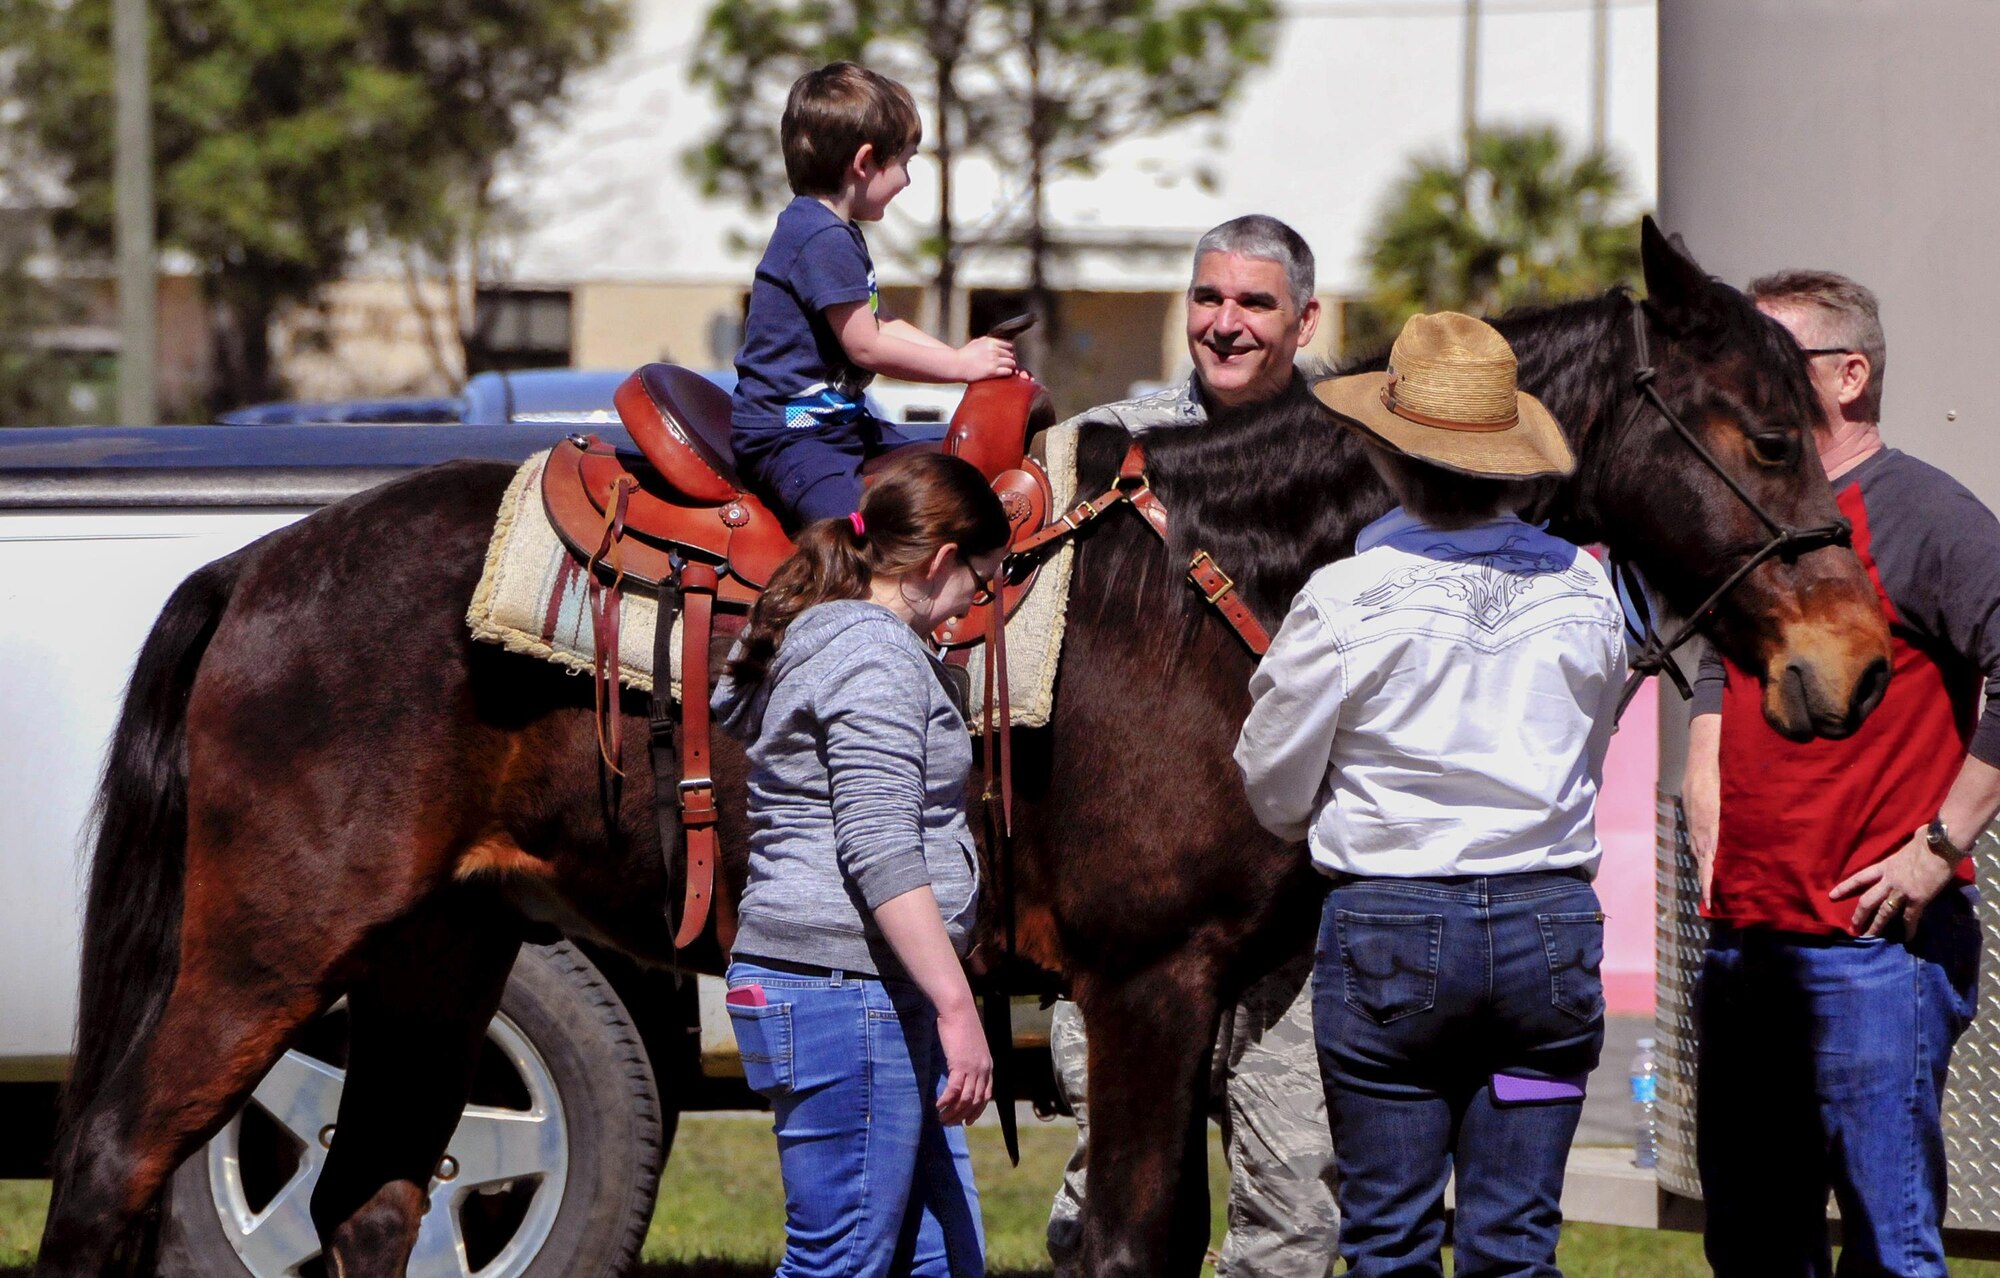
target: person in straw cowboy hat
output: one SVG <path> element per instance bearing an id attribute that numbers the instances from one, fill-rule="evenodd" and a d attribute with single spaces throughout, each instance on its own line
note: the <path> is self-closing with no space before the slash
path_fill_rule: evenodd
<path id="1" fill-rule="evenodd" d="M 1497 330 L 1467 315 L 1416 315 L 1392 346 L 1389 371 L 1323 380 L 1313 393 L 1359 436 L 1399 506 L 1360 531 L 1353 556 L 1317 570 L 1300 593 L 1251 682 L 1253 704 L 1234 754 L 1259 821 L 1282 837 L 1304 840 L 1316 866 L 1331 879 L 1317 951 L 1313 1021 L 1339 1171 L 1340 1250 L 1352 1275 L 1441 1274 L 1446 1179 L 1456 1170 L 1456 1273 L 1481 1276 L 1554 1274 L 1564 1165 L 1603 1036 L 1602 915 L 1591 881 L 1601 851 L 1593 829 L 1594 800 L 1625 663 L 1620 611 L 1606 573 L 1590 555 L 1521 518 L 1519 512 L 1576 464 L 1557 423 L 1541 403 L 1517 390 L 1515 356 Z"/>

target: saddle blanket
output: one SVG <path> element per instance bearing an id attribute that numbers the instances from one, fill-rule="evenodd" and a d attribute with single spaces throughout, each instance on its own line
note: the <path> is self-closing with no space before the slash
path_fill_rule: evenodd
<path id="1" fill-rule="evenodd" d="M 559 538 L 544 511 L 539 482 L 549 454 L 543 451 L 521 465 L 503 497 L 481 575 L 466 617 L 473 637 L 586 674 L 594 668 L 594 649 L 584 568 Z M 1011 719 L 1017 727 L 1046 726 L 1053 711 L 1055 681 L 1075 551 L 1067 542 L 1048 561 L 1007 627 Z M 627 687 L 650 693 L 654 685 L 653 653 L 658 607 L 649 591 L 642 587 L 621 594 L 619 680 Z M 1046 432 L 1044 449 L 1052 490 L 1052 511 L 1065 512 L 1076 502 L 1076 431 L 1074 427 L 1059 427 Z M 981 715 L 985 652 L 983 645 L 970 656 L 972 703 L 967 720 L 975 729 Z M 676 700 L 680 695 L 681 622 L 677 618 L 670 642 L 669 690 Z"/>

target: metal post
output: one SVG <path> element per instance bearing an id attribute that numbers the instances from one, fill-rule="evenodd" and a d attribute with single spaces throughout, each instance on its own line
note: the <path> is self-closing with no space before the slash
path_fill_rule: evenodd
<path id="1" fill-rule="evenodd" d="M 1609 55 L 1609 0 L 1594 0 L 1592 15 L 1592 70 L 1590 116 L 1590 144 L 1593 150 L 1603 152 L 1607 143 Z"/>
<path id="2" fill-rule="evenodd" d="M 1478 113 L 1479 33 L 1481 0 L 1466 0 L 1462 94 L 1462 132 L 1466 167 L 1471 168 Z"/>
<path id="3" fill-rule="evenodd" d="M 145 0 L 114 0 L 113 40 L 116 123 L 114 165 L 115 221 L 120 339 L 118 366 L 118 420 L 122 425 L 141 426 L 157 422 L 157 274 L 149 61 L 149 19 Z"/>

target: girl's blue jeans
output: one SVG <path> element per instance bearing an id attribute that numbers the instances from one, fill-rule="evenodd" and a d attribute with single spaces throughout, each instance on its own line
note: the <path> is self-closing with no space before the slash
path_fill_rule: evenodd
<path id="1" fill-rule="evenodd" d="M 762 985 L 768 1004 L 762 1007 L 728 1006 L 748 1084 L 772 1103 L 787 1203 L 787 1248 L 776 1278 L 861 1278 L 907 1274 L 927 1278 L 979 1278 L 984 1272 L 983 1224 L 963 1127 L 943 1127 L 934 1107 L 947 1075 L 932 1005 L 914 984 L 835 972 L 828 977 L 799 976 L 739 960 L 727 969 L 729 988 Z"/>

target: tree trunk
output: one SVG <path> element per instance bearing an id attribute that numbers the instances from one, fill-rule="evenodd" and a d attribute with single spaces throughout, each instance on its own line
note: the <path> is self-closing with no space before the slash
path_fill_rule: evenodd
<path id="1" fill-rule="evenodd" d="M 420 261 L 421 249 L 406 245 L 399 254 L 407 297 L 417 318 L 435 381 L 442 393 L 454 393 L 466 379 L 467 358 L 464 337 L 468 325 L 464 322 L 458 302 L 460 285 L 455 261 L 447 256 L 434 271 L 426 271 Z M 434 306 L 426 295 L 426 286 L 438 282 L 446 292 L 442 307 Z M 440 330 L 448 323 L 452 339 L 448 348 Z"/>
<path id="2" fill-rule="evenodd" d="M 212 416 L 246 405 L 283 398 L 282 380 L 275 375 L 271 347 L 271 324 L 279 299 L 256 279 L 225 276 L 210 278 L 205 287 L 209 308 L 213 368 L 207 402 Z"/>
<path id="3" fill-rule="evenodd" d="M 1029 354 L 1034 366 L 1048 366 L 1048 353 L 1056 349 L 1061 327 L 1055 298 L 1047 280 L 1048 239 L 1046 221 L 1046 160 L 1050 137 L 1047 104 L 1043 91 L 1042 59 L 1046 32 L 1047 9 L 1045 0 L 1029 0 L 1026 53 L 1029 76 L 1028 129 L 1030 202 L 1025 241 L 1028 255 L 1030 308 L 1039 316 L 1039 330 L 1031 333 Z"/>
<path id="4" fill-rule="evenodd" d="M 938 260 L 935 278 L 938 336 L 954 345 L 963 340 L 955 322 L 957 251 L 952 207 L 954 154 L 951 129 L 957 102 L 954 77 L 963 29 L 952 30 L 954 17 L 948 0 L 938 0 L 932 15 L 932 45 L 937 126 L 936 154 L 939 172 L 939 211 L 937 221 Z"/>

